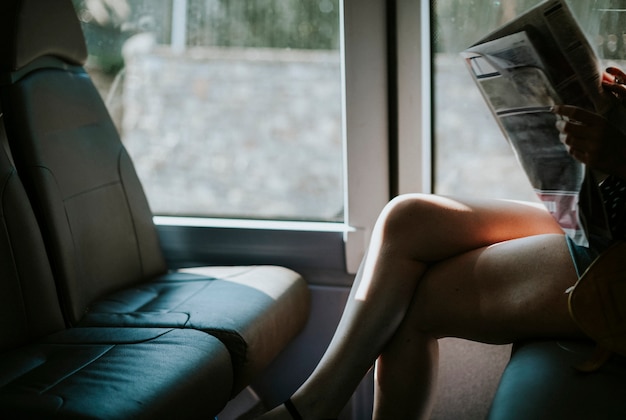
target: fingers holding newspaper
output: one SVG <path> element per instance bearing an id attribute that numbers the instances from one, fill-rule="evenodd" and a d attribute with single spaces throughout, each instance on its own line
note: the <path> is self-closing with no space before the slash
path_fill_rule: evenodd
<path id="1" fill-rule="evenodd" d="M 623 71 L 618 68 L 614 67 L 608 67 L 603 75 L 602 85 L 605 90 L 612 93 L 614 96 L 624 104 L 626 100 L 626 75 Z"/>
<path id="2" fill-rule="evenodd" d="M 552 110 L 558 117 L 556 124 L 561 142 L 567 147 L 569 154 L 591 168 L 626 179 L 626 136 L 605 118 L 598 114 L 578 107 L 566 105 L 557 105 Z"/>
<path id="3" fill-rule="evenodd" d="M 561 142 L 567 147 L 569 153 L 575 158 L 593 169 L 618 176 L 626 179 L 626 135 L 603 116 L 581 108 L 567 105 L 558 105 L 553 108 L 553 112 L 559 117 L 556 124 Z M 614 95 L 622 104 L 626 106 L 626 74 L 621 69 L 614 67 L 608 67 L 603 75 L 602 85 L 604 89 Z"/>

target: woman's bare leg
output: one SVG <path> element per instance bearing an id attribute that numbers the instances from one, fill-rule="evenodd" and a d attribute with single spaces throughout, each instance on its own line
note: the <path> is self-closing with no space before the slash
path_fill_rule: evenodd
<path id="1" fill-rule="evenodd" d="M 421 279 L 405 319 L 377 361 L 376 381 L 375 418 L 384 419 L 399 418 L 414 419 L 427 417 L 432 403 L 432 384 L 436 375 L 431 369 L 436 366 L 436 338 L 452 336 L 490 343 L 505 343 L 528 338 L 557 337 L 580 337 L 581 333 L 568 314 L 566 289 L 574 284 L 577 279 L 563 234 L 545 234 L 510 240 L 462 254 L 432 265 Z"/>
<path id="2" fill-rule="evenodd" d="M 311 376 L 293 395 L 292 400 L 305 419 L 319 419 L 336 417 L 364 375 L 397 331 L 404 319 L 408 308 L 418 306 L 417 299 L 411 304 L 417 285 L 423 283 L 422 276 L 442 264 L 435 264 L 472 251 L 512 239 L 547 233 L 557 234 L 561 231 L 549 215 L 537 206 L 501 201 L 462 201 L 430 195 L 406 195 L 393 200 L 381 214 L 373 233 L 368 255 L 358 274 L 339 326 L 324 356 Z M 453 297 L 461 296 L 453 289 L 446 291 L 445 281 L 433 296 L 438 298 L 439 302 L 429 302 L 428 308 L 449 306 L 450 301 L 446 293 L 451 293 Z M 458 283 L 463 284 L 464 277 L 471 278 L 464 270 L 473 270 L 467 262 L 456 274 Z M 266 418 L 289 418 L 283 406 L 271 412 Z M 424 321 L 440 320 L 436 314 L 422 314 L 410 318 Z M 462 318 L 482 315 L 463 311 Z M 462 290 L 482 285 L 469 282 Z M 473 295 L 482 296 L 483 290 L 476 290 Z"/>
<path id="3" fill-rule="evenodd" d="M 373 419 L 414 419 L 429 418 L 433 406 L 438 370 L 438 340 L 431 335 L 421 333 L 410 328 L 408 323 L 403 323 L 384 349 L 376 362 L 375 377 L 374 408 Z"/>

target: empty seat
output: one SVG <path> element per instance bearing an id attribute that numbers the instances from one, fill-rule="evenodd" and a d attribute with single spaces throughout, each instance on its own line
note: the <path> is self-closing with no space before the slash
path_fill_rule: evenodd
<path id="1" fill-rule="evenodd" d="M 196 269 L 193 273 L 169 272 L 164 259 L 150 209 L 130 158 L 122 144 L 105 106 L 82 65 L 87 54 L 79 23 L 70 0 L 5 0 L 0 7 L 0 70 L 4 81 L 0 91 L 0 100 L 5 113 L 7 134 L 16 165 L 37 215 L 52 264 L 66 321 L 69 325 L 186 328 L 197 329 L 216 336 L 225 343 L 233 359 L 235 375 L 234 393 L 240 390 L 272 360 L 302 328 L 308 316 L 308 289 L 303 279 L 293 271 L 278 267 L 233 267 Z"/>
<path id="2" fill-rule="evenodd" d="M 0 148 L 0 418 L 70 418 L 111 419 L 168 417 L 173 418 L 207 418 L 219 412 L 229 400 L 234 376 L 228 351 L 217 338 L 198 331 L 160 328 L 80 328 L 66 329 L 53 278 L 41 235 L 27 196 L 4 148 Z M 0 143 L 4 145 L 2 122 L 0 117 Z"/>
<path id="3" fill-rule="evenodd" d="M 35 419 L 71 418 L 98 419 L 152 419 L 156 418 L 197 419 L 211 418 L 221 411 L 230 397 L 233 376 L 228 352 L 222 343 L 214 337 L 195 330 L 131 328 L 75 328 L 57 333 L 25 346 L 4 352 L 0 356 L 0 417 L 10 419 L 20 418 Z"/>
<path id="4" fill-rule="evenodd" d="M 55 286 L 40 232 L 25 192 L 15 170 L 11 164 L 4 147 L 0 147 L 0 351 L 16 348 L 29 343 L 39 338 L 65 329 Z M 2 119 L 0 109 L 0 143 L 4 146 Z"/>

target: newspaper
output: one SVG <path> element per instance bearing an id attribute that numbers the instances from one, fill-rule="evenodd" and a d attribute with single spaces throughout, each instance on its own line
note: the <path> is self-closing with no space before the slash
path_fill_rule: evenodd
<path id="1" fill-rule="evenodd" d="M 584 165 L 570 156 L 566 148 L 561 142 L 555 125 L 557 116 L 551 112 L 552 105 L 563 104 L 578 106 L 609 117 L 615 108 L 610 97 L 602 92 L 600 62 L 565 2 L 560 0 L 547 0 L 484 38 L 462 53 L 469 70 L 516 155 L 537 195 L 566 233 L 579 245 L 588 246 L 588 233 L 609 236 L 604 209 L 596 204 L 601 203 L 594 174 L 588 173 Z"/>

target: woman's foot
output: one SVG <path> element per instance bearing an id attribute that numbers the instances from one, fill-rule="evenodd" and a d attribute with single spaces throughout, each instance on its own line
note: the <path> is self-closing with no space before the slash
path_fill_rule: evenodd
<path id="1" fill-rule="evenodd" d="M 259 420 L 304 420 L 304 417 L 300 413 L 292 401 L 289 399 L 279 406 L 271 410 L 260 417 L 259 416 Z M 333 420 L 329 418 L 328 419 L 324 418 L 323 420 Z"/>
<path id="2" fill-rule="evenodd" d="M 303 420 L 302 416 L 300 414 L 291 400 L 292 399 L 288 399 L 283 404 L 291 416 L 293 420 Z"/>
<path id="3" fill-rule="evenodd" d="M 259 420 L 302 420 L 303 418 L 289 398 L 286 402 L 274 408 L 268 412 L 259 417 Z"/>

